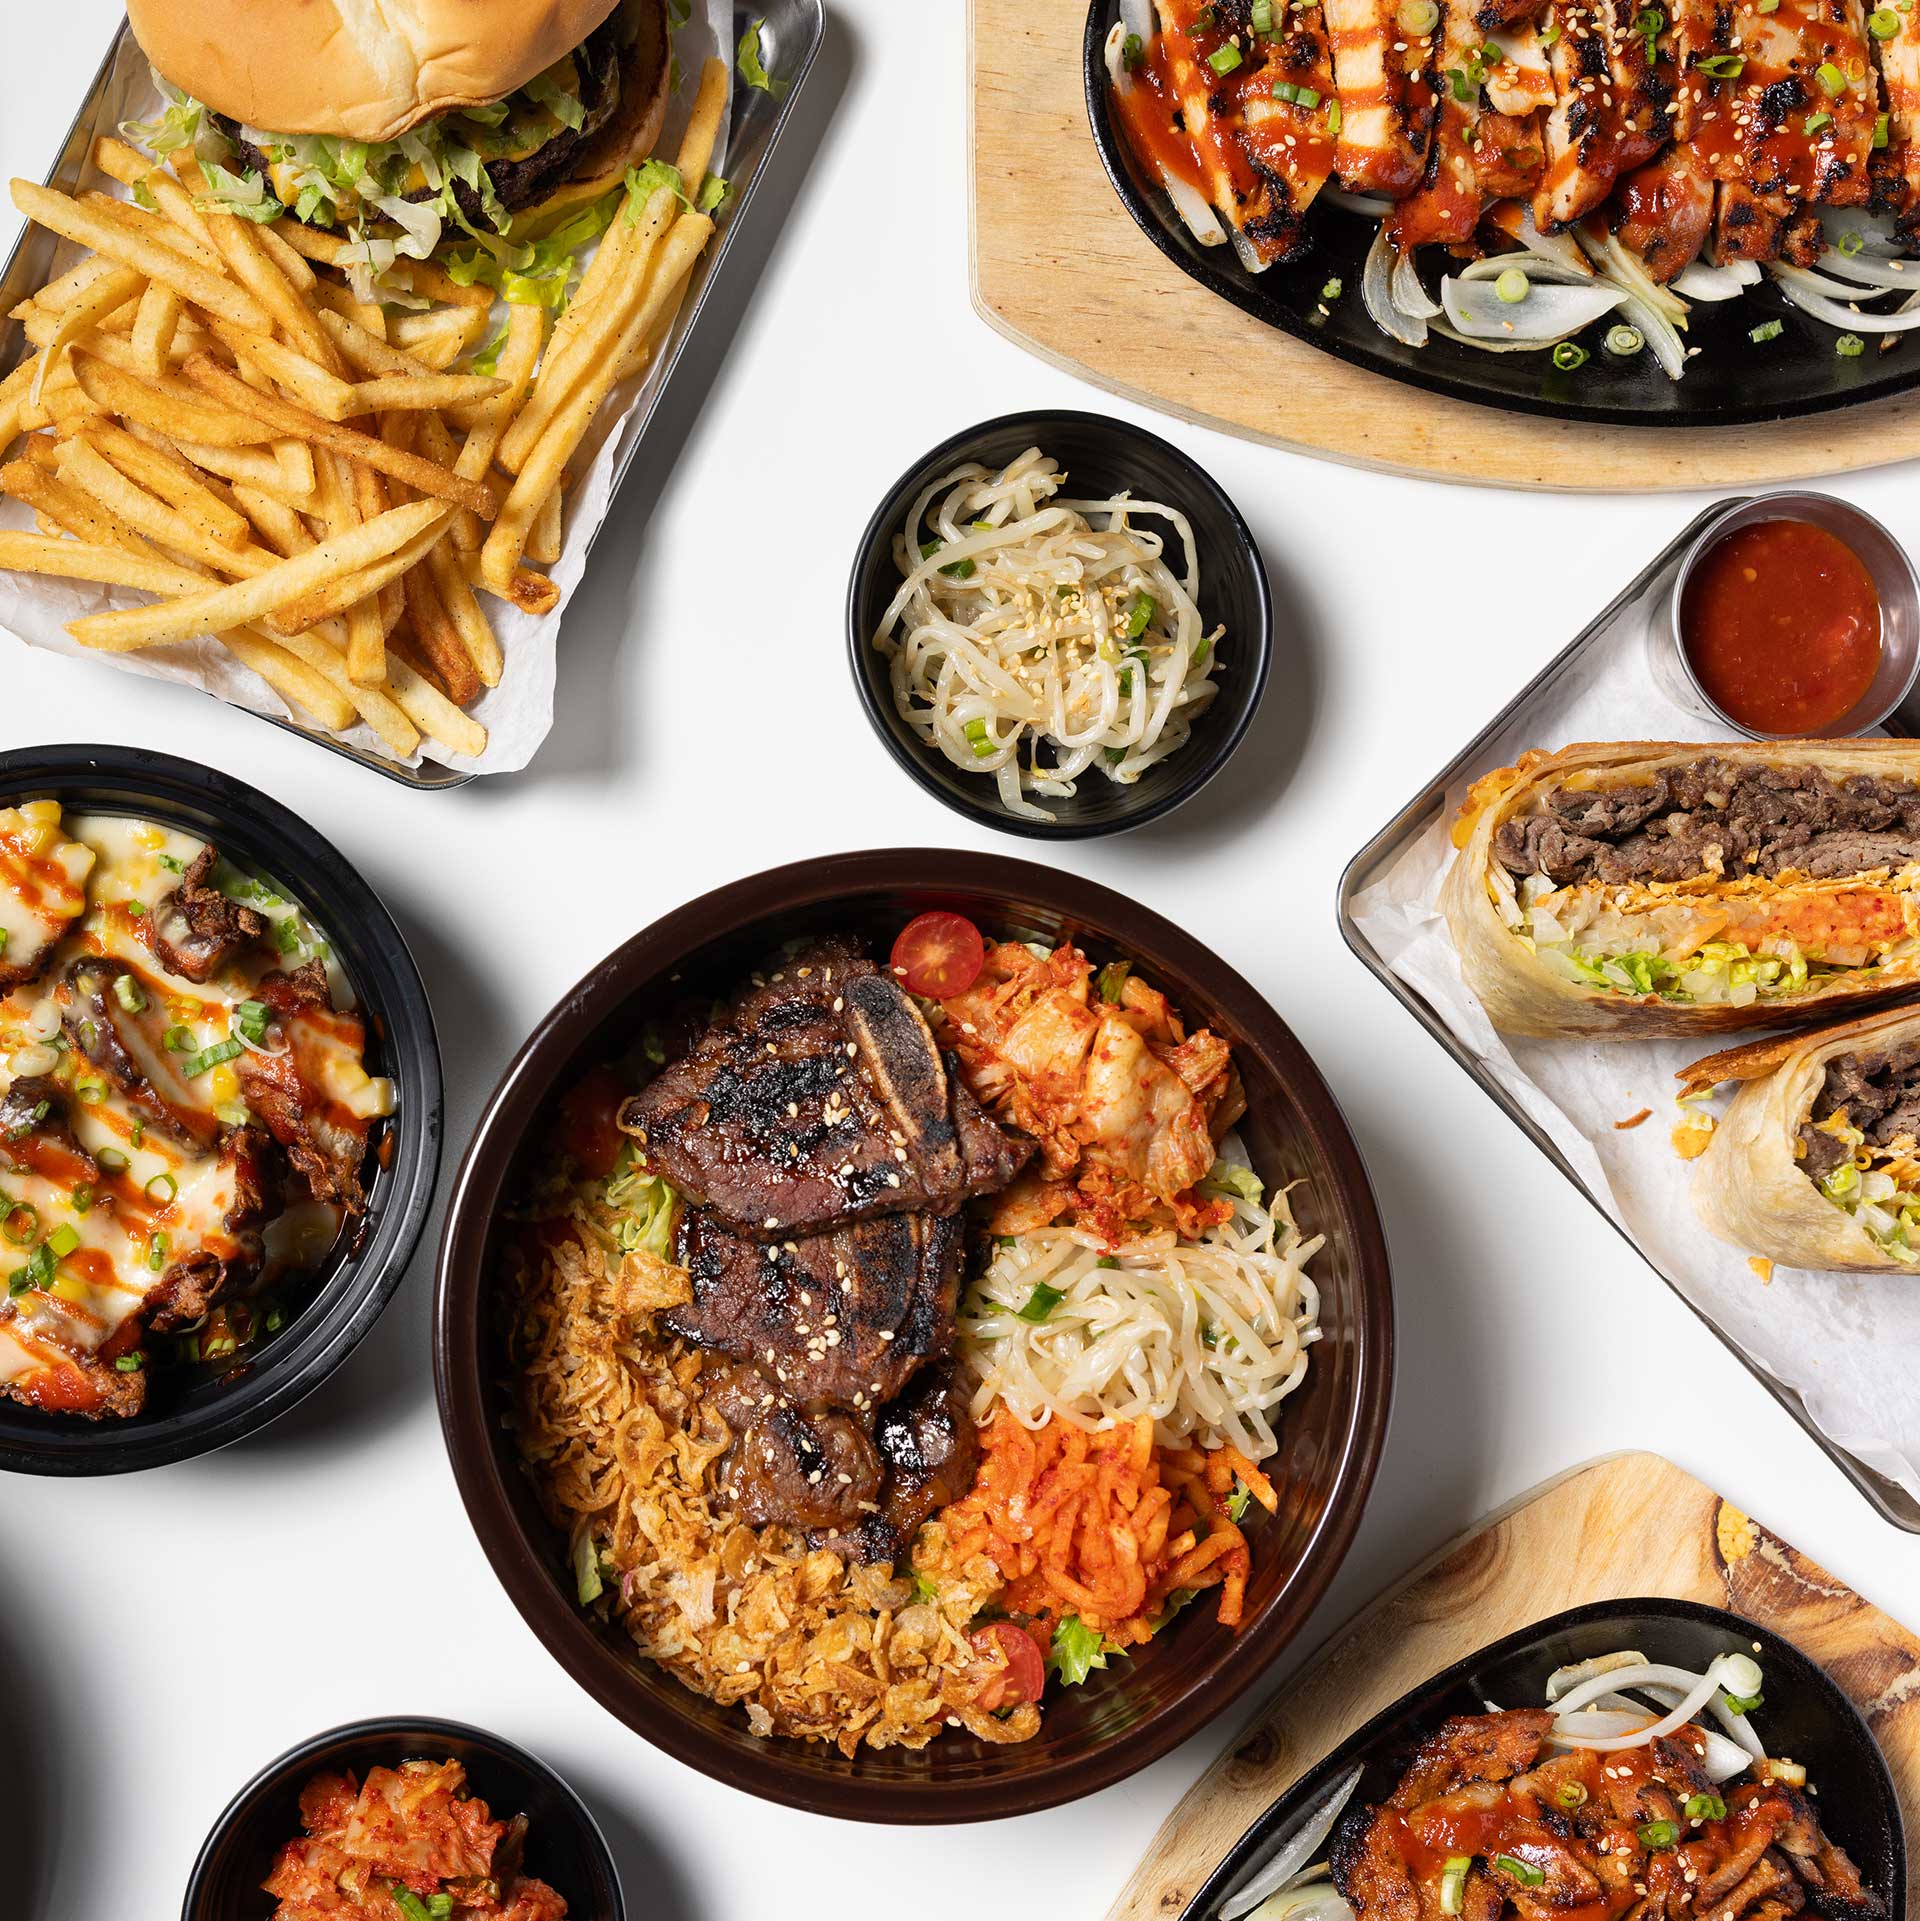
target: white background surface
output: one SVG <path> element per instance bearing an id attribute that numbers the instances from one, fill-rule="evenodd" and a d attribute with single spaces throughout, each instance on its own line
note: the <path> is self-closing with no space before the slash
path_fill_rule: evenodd
<path id="1" fill-rule="evenodd" d="M 0 644 L 0 749 L 89 738 L 187 754 L 251 780 L 313 820 L 360 868 L 400 920 L 434 996 L 447 1069 L 451 1153 L 519 1040 L 566 986 L 628 933 L 705 888 L 780 862 L 870 844 L 1022 846 L 963 823 L 898 774 L 856 710 L 843 658 L 842 597 L 854 539 L 890 479 L 949 432 L 1013 407 L 1110 404 L 993 335 L 968 304 L 963 13 L 954 0 L 832 0 L 829 40 L 705 341 L 697 342 L 607 527 L 562 640 L 557 727 L 530 771 L 447 795 L 411 795 L 198 695 Z M 1494 495 L 1348 472 L 1173 424 L 1154 423 L 1215 470 L 1260 535 L 1281 612 L 1275 672 L 1255 736 L 1209 793 L 1170 823 L 1061 853 L 1059 864 L 1136 895 L 1194 931 L 1258 984 L 1316 1055 L 1363 1142 L 1393 1239 L 1402 1364 L 1389 1450 L 1356 1546 L 1295 1660 L 1384 1583 L 1487 1510 L 1579 1460 L 1632 1445 L 1657 1449 L 1722 1490 L 1881 1604 L 1920 1615 L 1920 1542 L 1882 1523 L 1798 1429 L 1344 950 L 1333 919 L 1334 886 L 1349 854 L 1702 504 L 1688 497 L 1599 500 Z M 129 1480 L 0 1482 L 0 1904 L 12 1916 L 25 1852 L 27 1916 L 126 1921 L 171 1916 L 205 1829 L 245 1777 L 293 1742 L 352 1717 L 419 1712 L 472 1720 L 535 1748 L 582 1790 L 614 1838 L 635 1916 L 660 1921 L 910 1913 L 918 1921 L 1037 1916 L 1097 1921 L 1176 1797 L 1236 1732 L 1224 1722 L 1134 1780 L 1081 1805 L 975 1832 L 864 1830 L 766 1807 L 671 1762 L 581 1695 L 510 1609 L 456 1500 L 433 1409 L 426 1334 L 435 1219 L 412 1274 L 374 1333 L 328 1385 L 264 1436 L 211 1458 Z M 0 171 L 39 178 L 119 17 L 114 0 L 9 0 L 0 70 Z M 1920 542 L 1911 474 L 1834 485 Z M 1283 1682 L 1284 1667 L 1249 1685 L 1248 1712 Z"/>

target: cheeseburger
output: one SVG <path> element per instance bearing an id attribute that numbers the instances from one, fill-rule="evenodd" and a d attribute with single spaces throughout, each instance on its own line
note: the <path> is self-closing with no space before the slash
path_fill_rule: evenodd
<path id="1" fill-rule="evenodd" d="M 377 274 L 401 254 L 424 260 L 445 240 L 467 235 L 488 243 L 541 230 L 543 215 L 599 198 L 653 147 L 664 115 L 670 61 L 665 0 L 128 0 L 129 21 L 171 103 L 159 120 L 126 129 L 158 154 L 193 146 L 212 197 L 224 209 L 263 221 L 290 214 L 353 239 L 352 264 Z"/>

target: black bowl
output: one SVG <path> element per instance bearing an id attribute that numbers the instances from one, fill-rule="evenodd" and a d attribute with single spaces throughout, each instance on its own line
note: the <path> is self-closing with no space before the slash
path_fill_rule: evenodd
<path id="1" fill-rule="evenodd" d="M 1348 1808 L 1379 1803 L 1399 1781 L 1415 1746 L 1450 1715 L 1482 1713 L 1488 1701 L 1503 1707 L 1538 1706 L 1554 1669 L 1619 1649 L 1636 1648 L 1652 1659 L 1699 1670 L 1722 1651 L 1753 1651 L 1765 1675 L 1765 1703 L 1754 1719 L 1769 1751 L 1803 1763 L 1818 1794 L 1818 1814 L 1828 1835 L 1845 1848 L 1895 1920 L 1907 1913 L 1905 1846 L 1897 1791 L 1879 1747 L 1850 1700 L 1819 1666 L 1774 1632 L 1721 1609 L 1667 1598 L 1631 1598 L 1577 1607 L 1515 1632 L 1461 1660 L 1379 1712 L 1294 1783 L 1240 1839 L 1181 1912 L 1179 1921 L 1212 1921 L 1222 1903 L 1268 1861 L 1337 1780 L 1358 1764 L 1364 1769 Z"/>
<path id="2" fill-rule="evenodd" d="M 0 1399 L 0 1470 L 76 1476 L 134 1471 L 212 1451 L 268 1424 L 320 1385 L 368 1331 L 395 1290 L 424 1226 L 437 1177 L 442 1133 L 441 1061 L 425 989 L 399 930 L 366 882 L 327 841 L 290 811 L 242 781 L 188 761 L 142 751 L 88 744 L 0 753 L 0 802 L 53 797 L 69 810 L 142 815 L 212 840 L 238 865 L 281 887 L 322 928 L 353 985 L 368 1023 L 368 1066 L 396 1082 L 396 1114 L 377 1131 L 366 1215 L 297 1291 L 287 1328 L 230 1363 L 154 1371 L 143 1413 L 120 1421 L 43 1414 Z"/>
<path id="3" fill-rule="evenodd" d="M 849 649 L 854 679 L 868 718 L 892 756 L 920 786 L 958 812 L 1002 831 L 1040 840 L 1071 840 L 1119 832 L 1162 817 L 1188 800 L 1218 773 L 1243 739 L 1261 702 L 1271 662 L 1273 616 L 1267 576 L 1251 531 L 1230 498 L 1203 469 L 1167 441 L 1125 421 L 1077 411 L 1048 411 L 1006 415 L 948 439 L 902 475 L 885 496 L 861 537 L 848 597 Z M 872 639 L 899 584 L 891 543 L 915 497 L 941 475 L 969 461 L 997 469 L 1035 445 L 1062 464 L 1079 498 L 1126 491 L 1184 511 L 1192 524 L 1199 558 L 1201 612 L 1208 631 L 1222 624 L 1220 689 L 1183 747 L 1126 787 L 1089 773 L 1073 797 L 1041 800 L 1057 819 L 1047 823 L 1013 815 L 1003 808 L 991 776 L 966 774 L 923 744 L 895 710 L 886 659 Z"/>
<path id="4" fill-rule="evenodd" d="M 182 1921 L 266 1921 L 277 1904 L 260 1889 L 281 1846 L 302 1834 L 298 1805 L 301 1788 L 317 1773 L 396 1765 L 407 1760 L 459 1761 L 466 1770 L 468 1789 L 486 1801 L 494 1818 L 528 1817 L 524 1872 L 549 1883 L 567 1900 L 569 1921 L 624 1921 L 625 1908 L 617 1870 L 601 1829 L 579 1796 L 545 1764 L 518 1747 L 478 1728 L 428 1717 L 360 1721 L 315 1737 L 283 1754 L 249 1782 L 221 1814 L 194 1864 L 181 1909 Z"/>

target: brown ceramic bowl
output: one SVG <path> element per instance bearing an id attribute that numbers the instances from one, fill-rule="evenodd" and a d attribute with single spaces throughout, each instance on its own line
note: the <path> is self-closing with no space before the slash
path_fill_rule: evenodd
<path id="1" fill-rule="evenodd" d="M 452 1195 L 437 1279 L 433 1349 L 439 1405 L 457 1482 L 486 1554 L 525 1619 L 562 1666 L 611 1713 L 673 1756 L 719 1780 L 775 1802 L 835 1816 L 893 1823 L 959 1822 L 1034 1812 L 1109 1786 L 1153 1761 L 1244 1697 L 1304 1624 L 1351 1544 L 1384 1440 L 1391 1396 L 1393 1320 L 1386 1246 L 1366 1172 L 1334 1099 L 1298 1041 L 1247 982 L 1184 932 L 1116 893 L 1041 865 L 984 854 L 900 849 L 852 854 L 784 867 L 720 889 L 666 916 L 601 962 L 548 1015 L 507 1071 L 477 1130 Z M 834 1749 L 752 1736 L 745 1715 L 695 1696 L 577 1608 L 562 1541 L 543 1518 L 502 1426 L 505 1400 L 490 1289 L 503 1212 L 539 1154 L 550 1107 L 583 1071 L 632 1047 L 642 1021 L 695 977 L 724 993 L 781 940 L 830 929 L 865 936 L 881 954 L 907 918 L 934 907 L 966 913 L 995 935 L 1077 939 L 1097 961 L 1125 958 L 1172 996 L 1192 1025 L 1205 1024 L 1231 1040 L 1250 1104 L 1240 1132 L 1266 1183 L 1291 1183 L 1302 1232 L 1328 1236 L 1313 1264 L 1324 1330 L 1306 1384 L 1286 1405 L 1280 1454 L 1267 1465 L 1281 1494 L 1280 1513 L 1251 1529 L 1254 1568 L 1242 1630 L 1230 1634 L 1197 1605 L 1151 1646 L 1080 1687 L 1050 1692 L 1040 1735 L 1020 1747 L 988 1747 L 951 1730 L 918 1754 L 895 1750 L 847 1760 Z"/>

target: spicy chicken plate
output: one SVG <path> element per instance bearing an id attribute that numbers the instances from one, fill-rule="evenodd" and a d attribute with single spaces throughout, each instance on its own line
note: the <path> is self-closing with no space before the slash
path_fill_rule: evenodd
<path id="1" fill-rule="evenodd" d="M 791 943 L 742 982 L 679 981 L 685 1000 L 648 1025 L 631 1056 L 597 1067 L 563 1097 L 543 1171 L 520 1198 L 499 1294 L 514 1432 L 540 1502 L 564 1537 L 578 1599 L 697 1693 L 740 1709 L 754 1732 L 871 1748 L 923 1746 L 948 1727 L 1000 1744 L 1033 1737 L 1049 1679 L 1071 1686 L 1154 1636 L 1196 1596 L 1237 1627 L 1264 1510 L 1279 1504 L 1267 1472 L 1281 1402 L 1303 1380 L 1319 1325 L 1310 1256 L 1282 1194 L 1266 1195 L 1232 1132 L 1244 1104 L 1228 1041 L 1188 1022 L 1160 986 L 1072 945 L 990 938 L 963 916 L 932 912 L 900 929 L 885 962 L 839 933 Z"/>

